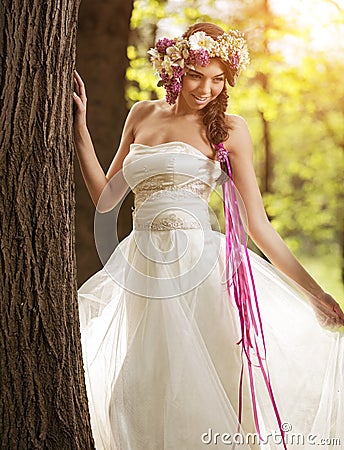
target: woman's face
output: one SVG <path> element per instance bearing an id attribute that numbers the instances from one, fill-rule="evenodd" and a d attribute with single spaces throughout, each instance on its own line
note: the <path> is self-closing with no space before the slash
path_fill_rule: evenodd
<path id="1" fill-rule="evenodd" d="M 203 108 L 218 96 L 224 88 L 225 80 L 225 73 L 224 75 L 225 68 L 221 60 L 213 57 L 207 67 L 195 66 L 195 70 L 189 69 L 183 78 L 182 87 L 179 97 L 179 101 L 184 101 L 189 108 L 199 110 Z"/>

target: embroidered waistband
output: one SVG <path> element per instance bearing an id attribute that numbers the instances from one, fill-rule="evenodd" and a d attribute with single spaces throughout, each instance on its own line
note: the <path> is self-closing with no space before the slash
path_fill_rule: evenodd
<path id="1" fill-rule="evenodd" d="M 197 220 L 190 218 L 183 218 L 174 213 L 150 219 L 139 219 L 135 218 L 135 211 L 133 211 L 133 226 L 134 230 L 141 231 L 147 230 L 158 231 L 165 231 L 179 229 L 200 229 L 204 228 L 204 224 Z"/>

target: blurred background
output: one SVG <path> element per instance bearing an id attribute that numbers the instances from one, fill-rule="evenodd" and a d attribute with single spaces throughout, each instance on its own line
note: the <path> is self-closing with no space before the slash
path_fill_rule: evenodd
<path id="1" fill-rule="evenodd" d="M 322 286 L 343 304 L 344 298 L 344 23 L 344 0 L 159 0 L 84 0 L 81 4 L 79 19 L 77 68 L 85 80 L 88 97 L 88 123 L 99 159 L 106 171 L 115 153 L 127 111 L 137 100 L 163 98 L 165 89 L 157 87 L 157 80 L 147 56 L 147 51 L 161 36 L 174 37 L 182 34 L 191 23 L 205 21 L 217 23 L 225 29 L 234 28 L 243 31 L 247 38 L 252 62 L 235 87 L 230 89 L 230 101 L 229 112 L 242 115 L 249 124 L 255 148 L 255 168 L 268 216 L 275 227 L 295 254 Z M 100 268 L 101 264 L 95 248 L 93 232 L 94 220 L 94 207 L 89 198 L 76 163 L 77 237 L 78 278 L 79 285 Z M 134 200 L 130 194 L 126 199 L 121 209 L 118 231 L 121 239 L 131 232 L 131 206 Z M 211 201 L 212 207 L 221 214 L 222 206 L 215 194 Z"/>

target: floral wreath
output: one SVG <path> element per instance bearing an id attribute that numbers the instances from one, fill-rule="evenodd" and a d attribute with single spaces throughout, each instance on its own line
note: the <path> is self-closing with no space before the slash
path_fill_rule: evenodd
<path id="1" fill-rule="evenodd" d="M 230 85 L 234 86 L 237 78 L 242 70 L 246 68 L 250 61 L 247 45 L 242 33 L 237 30 L 231 30 L 214 39 L 202 31 L 193 33 L 188 39 L 181 37 L 173 38 L 175 39 L 162 38 L 158 40 L 156 46 L 148 51 L 152 63 L 154 68 L 160 77 L 158 86 L 163 86 L 166 90 L 166 101 L 171 105 L 175 103 L 182 87 L 182 77 L 186 74 L 186 69 L 195 69 L 196 64 L 204 67 L 209 64 L 210 58 L 217 57 L 229 63 L 231 77 L 229 81 Z"/>

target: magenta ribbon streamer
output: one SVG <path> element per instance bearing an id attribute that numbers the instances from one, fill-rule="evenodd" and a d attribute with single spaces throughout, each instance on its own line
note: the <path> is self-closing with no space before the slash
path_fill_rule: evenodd
<path id="1" fill-rule="evenodd" d="M 241 330 L 241 339 L 237 344 L 241 344 L 242 364 L 239 387 L 239 406 L 238 411 L 239 429 L 242 421 L 243 395 L 244 355 L 246 356 L 254 420 L 257 433 L 262 440 L 261 429 L 258 416 L 253 367 L 258 367 L 261 372 L 268 392 L 281 434 L 283 446 L 286 450 L 285 433 L 282 428 L 282 423 L 272 388 L 266 360 L 266 346 L 258 300 L 248 251 L 246 243 L 245 234 L 241 219 L 228 153 L 221 142 L 216 146 L 217 152 L 217 158 L 221 164 L 222 169 L 228 174 L 227 180 L 222 184 L 226 233 L 226 282 L 229 295 L 233 292 L 234 299 L 238 310 Z M 254 354 L 259 362 L 253 365 L 252 358 Z M 262 350 L 258 349 L 260 341 Z"/>

